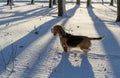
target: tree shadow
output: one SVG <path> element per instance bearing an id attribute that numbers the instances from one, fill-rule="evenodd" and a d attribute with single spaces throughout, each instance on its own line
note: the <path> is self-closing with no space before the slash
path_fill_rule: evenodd
<path id="1" fill-rule="evenodd" d="M 75 6 L 67 11 L 67 13 L 71 16 L 73 16 L 76 12 L 76 10 L 81 6 L 79 5 L 75 5 Z"/>
<path id="2" fill-rule="evenodd" d="M 65 25 L 75 13 L 76 11 L 80 6 L 81 5 L 75 5 L 75 6 L 67 11 L 67 13 L 69 17 L 64 20 L 62 24 L 62 26 L 66 26 Z"/>
<path id="3" fill-rule="evenodd" d="M 120 22 L 116 22 L 117 25 L 120 26 Z"/>
<path id="4" fill-rule="evenodd" d="M 113 7 L 114 6 L 110 6 L 104 5 L 104 6 L 113 12 L 117 13 L 117 10 L 115 10 L 109 7 Z M 116 7 L 115 6 L 115 8 L 116 8 Z"/>
<path id="5" fill-rule="evenodd" d="M 69 60 L 68 61 L 69 55 L 68 53 L 64 53 L 63 51 L 61 61 L 60 62 L 53 70 L 49 77 L 50 78 L 95 78 L 94 75 L 91 64 L 90 64 L 88 59 L 87 56 L 88 55 L 84 55 L 82 54 L 80 55 L 80 59 L 82 59 L 80 67 L 76 67 L 72 66 Z"/>
<path id="6" fill-rule="evenodd" d="M 37 57 L 33 57 L 34 60 L 30 61 L 29 64 L 31 63 L 30 68 L 28 68 L 26 67 L 23 73 L 21 73 L 20 77 L 29 78 L 34 78 L 34 77 L 37 73 L 37 71 L 43 71 L 42 70 L 45 58 L 46 59 L 48 59 L 48 57 L 47 57 L 50 53 L 51 47 L 54 42 L 55 42 L 56 38 L 57 37 L 53 37 L 45 44 L 46 46 L 41 49 L 37 55 L 39 56 Z M 42 74 L 40 72 L 38 73 Z M 28 67 L 29 67 L 29 66 L 28 65 Z M 46 69 L 47 71 L 47 68 Z M 35 74 L 35 72 L 36 72 L 36 73 Z"/>
<path id="7" fill-rule="evenodd" d="M 7 23 L 16 22 L 16 21 L 25 20 L 26 21 L 27 19 L 33 18 L 33 17 L 43 16 L 49 14 L 51 10 L 51 11 L 57 8 L 56 7 L 55 8 L 48 8 L 48 6 L 43 6 L 44 7 L 36 8 L 31 10 L 33 10 L 25 11 L 25 12 L 19 12 L 18 11 L 14 13 L 13 15 L 7 17 L 0 17 L 0 19 L 3 19 L 3 18 L 5 19 L 5 18 L 10 18 L 5 20 L 0 20 L 0 25 L 2 25 Z M 25 19 L 26 19 L 26 20 Z"/>
<path id="8" fill-rule="evenodd" d="M 118 78 L 119 76 L 118 72 L 119 73 L 120 73 L 117 69 L 118 66 L 115 66 L 120 64 L 116 64 L 115 65 L 114 60 L 110 59 L 109 56 L 110 55 L 120 55 L 120 47 L 115 37 L 112 33 L 103 22 L 104 21 L 100 21 L 102 20 L 96 16 L 92 9 L 93 8 L 87 8 L 89 16 L 90 16 L 94 24 L 95 29 L 96 29 L 99 35 L 104 35 L 105 37 L 102 41 L 102 45 L 104 49 L 104 50 L 106 53 L 106 54 L 108 57 L 110 65 L 111 66 L 114 77 L 114 78 Z"/>

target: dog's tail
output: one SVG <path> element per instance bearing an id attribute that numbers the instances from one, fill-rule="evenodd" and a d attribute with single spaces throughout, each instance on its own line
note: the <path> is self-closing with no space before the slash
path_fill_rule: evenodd
<path id="1" fill-rule="evenodd" d="M 88 38 L 91 40 L 99 40 L 103 39 L 103 37 L 100 37 L 96 38 Z"/>

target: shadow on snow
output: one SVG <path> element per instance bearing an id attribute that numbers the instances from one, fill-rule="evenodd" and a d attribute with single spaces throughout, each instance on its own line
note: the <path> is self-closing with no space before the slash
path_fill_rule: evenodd
<path id="1" fill-rule="evenodd" d="M 80 67 L 79 66 L 77 67 L 72 66 L 72 65 L 68 59 L 69 58 L 69 54 L 64 52 L 62 53 L 62 57 L 61 61 L 57 67 L 53 69 L 52 73 L 50 74 L 49 78 L 95 78 L 94 75 L 91 64 L 89 62 L 87 55 L 85 55 L 81 54 L 79 59 L 82 59 Z"/>
<path id="2" fill-rule="evenodd" d="M 23 20 L 27 21 L 24 19 L 26 19 L 30 18 L 28 19 L 32 18 L 44 15 L 48 15 L 46 14 L 51 13 L 49 12 L 53 10 L 57 8 L 49 8 L 46 6 L 38 8 L 36 8 L 28 11 L 22 12 L 15 12 L 15 14 L 11 16 L 7 17 L 0 17 L 0 19 L 2 19 L 9 18 L 5 20 L 0 20 L 0 25 L 2 25 L 8 23 L 14 22 L 22 20 Z"/>
<path id="3" fill-rule="evenodd" d="M 87 8 L 88 12 L 88 13 L 90 16 L 94 24 L 94 26 L 97 31 L 99 35 L 104 35 L 105 37 L 102 42 L 103 47 L 105 51 L 108 56 L 109 62 L 111 66 L 113 72 L 114 78 L 119 78 L 119 75 L 120 71 L 118 69 L 119 65 L 118 67 L 119 64 L 114 63 L 115 61 L 109 58 L 109 55 L 120 55 L 119 51 L 120 53 L 120 47 L 116 39 L 115 38 L 115 37 L 112 33 L 106 26 L 103 22 L 102 20 L 101 22 L 101 19 L 97 17 L 93 11 L 93 9 L 91 8 Z"/>

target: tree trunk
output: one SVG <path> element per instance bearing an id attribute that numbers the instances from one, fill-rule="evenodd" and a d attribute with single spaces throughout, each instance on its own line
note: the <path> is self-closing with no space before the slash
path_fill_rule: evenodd
<path id="1" fill-rule="evenodd" d="M 31 0 L 31 4 L 34 4 L 36 2 L 33 0 Z"/>
<path id="2" fill-rule="evenodd" d="M 62 5 L 63 1 L 64 0 L 58 0 L 58 16 L 62 16 L 63 14 L 63 7 L 62 9 L 63 3 Z"/>
<path id="3" fill-rule="evenodd" d="M 53 0 L 53 5 L 56 5 L 57 3 L 57 1 L 55 0 Z"/>
<path id="4" fill-rule="evenodd" d="M 66 10 L 65 7 L 65 0 L 58 0 L 58 16 L 67 16 Z"/>
<path id="5" fill-rule="evenodd" d="M 120 0 L 117 0 L 117 17 L 116 22 L 120 22 Z"/>
<path id="6" fill-rule="evenodd" d="M 53 0 L 49 0 L 49 8 L 52 8 L 53 6 Z"/>
<path id="7" fill-rule="evenodd" d="M 104 0 L 102 0 L 102 5 L 104 5 Z"/>
<path id="8" fill-rule="evenodd" d="M 80 5 L 80 0 L 77 0 L 76 4 L 79 5 Z"/>
<path id="9" fill-rule="evenodd" d="M 11 4 L 10 3 L 10 2 L 11 1 L 7 0 L 7 5 Z"/>
<path id="10" fill-rule="evenodd" d="M 113 0 L 111 0 L 110 5 L 113 6 Z"/>
<path id="11" fill-rule="evenodd" d="M 114 0 L 114 3 L 117 4 L 117 0 Z"/>
<path id="12" fill-rule="evenodd" d="M 91 0 L 87 0 L 87 7 L 91 7 Z"/>
<path id="13" fill-rule="evenodd" d="M 7 5 L 14 5 L 13 0 L 7 0 Z"/>

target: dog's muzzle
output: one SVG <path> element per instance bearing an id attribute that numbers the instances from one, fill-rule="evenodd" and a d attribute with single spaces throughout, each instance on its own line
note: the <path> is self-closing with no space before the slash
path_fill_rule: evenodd
<path id="1" fill-rule="evenodd" d="M 55 35 L 54 32 L 53 28 L 51 28 L 51 34 L 52 32 L 54 36 Z"/>
<path id="2" fill-rule="evenodd" d="M 54 29 L 52 28 L 51 28 L 51 34 L 52 32 L 55 37 L 56 34 L 54 33 Z"/>

